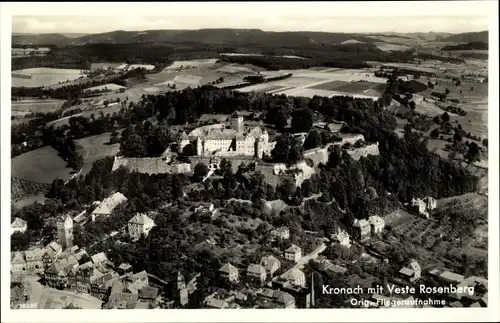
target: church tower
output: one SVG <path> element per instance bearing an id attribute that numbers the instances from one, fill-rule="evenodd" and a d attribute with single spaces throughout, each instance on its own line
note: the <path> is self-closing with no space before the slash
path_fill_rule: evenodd
<path id="1" fill-rule="evenodd" d="M 239 135 L 243 134 L 244 130 L 244 117 L 237 114 L 239 113 L 235 112 L 231 115 L 231 119 L 230 124 L 231 122 L 231 128 L 235 130 Z"/>
<path id="2" fill-rule="evenodd" d="M 65 217 L 60 218 L 57 222 L 57 234 L 59 243 L 62 247 L 63 250 L 65 250 L 72 247 L 73 245 L 73 220 L 70 215 L 66 215 Z"/>

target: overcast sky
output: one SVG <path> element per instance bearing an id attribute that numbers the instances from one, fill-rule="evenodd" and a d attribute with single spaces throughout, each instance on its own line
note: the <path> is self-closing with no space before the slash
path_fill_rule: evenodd
<path id="1" fill-rule="evenodd" d="M 314 31 L 337 32 L 384 32 L 388 31 L 407 32 L 448 32 L 455 33 L 488 30 L 489 18 L 491 7 L 488 1 L 449 2 L 427 1 L 425 2 L 378 2 L 368 3 L 364 2 L 336 3 L 332 2 L 292 3 L 140 3 L 105 4 L 101 3 L 78 3 L 56 4 L 56 8 L 44 3 L 25 5 L 21 8 L 14 5 L 12 12 L 12 33 L 98 33 L 119 30 L 136 31 L 156 29 L 255 28 L 270 31 Z M 25 15 L 15 15 L 16 11 Z M 419 13 L 418 17 L 410 13 Z"/>

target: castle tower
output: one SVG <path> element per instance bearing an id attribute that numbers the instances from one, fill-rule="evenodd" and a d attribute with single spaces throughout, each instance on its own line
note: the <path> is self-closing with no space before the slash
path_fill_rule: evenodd
<path id="1" fill-rule="evenodd" d="M 182 153 L 184 148 L 190 143 L 189 139 L 186 133 L 183 131 L 181 135 L 178 138 L 178 153 Z"/>
<path id="2" fill-rule="evenodd" d="M 176 286 L 178 290 L 180 290 L 186 288 L 185 279 L 183 275 L 179 272 L 178 271 L 177 280 L 177 284 Z"/>
<path id="3" fill-rule="evenodd" d="M 235 130 L 238 134 L 243 134 L 244 130 L 244 120 L 243 116 L 238 115 L 236 112 L 232 114 L 231 117 L 230 124 L 231 122 L 231 128 Z"/>
<path id="4" fill-rule="evenodd" d="M 60 218 L 57 222 L 57 235 L 59 243 L 62 247 L 63 250 L 65 250 L 72 247 L 73 245 L 73 220 L 70 215 L 66 215 L 65 217 Z"/>
<path id="5" fill-rule="evenodd" d="M 202 141 L 200 137 L 197 137 L 196 144 L 197 155 L 199 156 L 203 155 L 203 145 Z"/>
<path id="6" fill-rule="evenodd" d="M 255 151 L 255 156 L 260 159 L 262 159 L 264 152 L 264 139 L 261 137 L 256 141 L 255 146 L 256 144 Z"/>

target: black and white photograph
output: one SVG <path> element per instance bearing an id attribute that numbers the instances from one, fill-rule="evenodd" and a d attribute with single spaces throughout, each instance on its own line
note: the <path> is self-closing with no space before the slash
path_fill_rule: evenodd
<path id="1" fill-rule="evenodd" d="M 110 321 L 244 321 L 433 320 L 448 318 L 479 321 L 500 320 L 498 270 L 498 9 L 497 1 L 411 1 L 405 2 L 336 2 L 74 3 L 2 4 L 2 118 L 2 322 Z M 79 312 L 60 311 L 68 309 L 95 310 Z"/>

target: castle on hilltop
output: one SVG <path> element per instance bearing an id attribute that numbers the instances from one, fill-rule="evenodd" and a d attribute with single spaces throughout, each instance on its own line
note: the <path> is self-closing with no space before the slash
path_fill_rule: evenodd
<path id="1" fill-rule="evenodd" d="M 196 148 L 196 155 L 201 156 L 211 156 L 213 155 L 226 157 L 235 156 L 253 156 L 259 158 L 269 154 L 277 142 L 270 142 L 268 133 L 259 126 L 254 127 L 249 129 L 245 129 L 244 121 L 244 117 L 235 112 L 230 117 L 230 126 L 228 129 L 225 124 L 218 124 L 197 128 L 190 132 L 189 135 L 184 132 L 178 137 L 178 148 L 181 153 L 186 145 L 193 144 Z"/>

